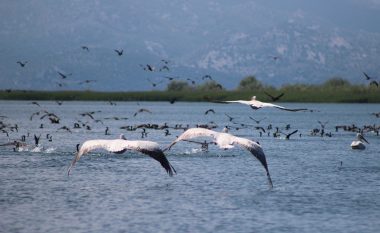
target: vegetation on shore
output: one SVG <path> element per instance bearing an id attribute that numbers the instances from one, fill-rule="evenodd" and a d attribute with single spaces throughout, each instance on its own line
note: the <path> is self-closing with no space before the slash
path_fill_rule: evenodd
<path id="1" fill-rule="evenodd" d="M 0 91 L 0 99 L 5 100 L 56 100 L 75 101 L 79 100 L 88 101 L 209 101 L 232 100 L 243 99 L 248 101 L 254 94 L 260 100 L 270 102 L 273 100 L 265 93 L 268 93 L 274 96 L 285 93 L 279 100 L 281 102 L 310 102 L 333 103 L 380 103 L 380 89 L 374 85 L 353 85 L 341 78 L 333 78 L 320 85 L 297 84 L 287 85 L 277 88 L 261 84 L 254 76 L 250 76 L 243 79 L 235 90 L 226 90 L 218 83 L 212 80 L 203 83 L 199 85 L 192 85 L 184 81 L 171 81 L 164 91 L 113 92 L 87 91 L 36 91 L 14 90 L 4 90 Z"/>

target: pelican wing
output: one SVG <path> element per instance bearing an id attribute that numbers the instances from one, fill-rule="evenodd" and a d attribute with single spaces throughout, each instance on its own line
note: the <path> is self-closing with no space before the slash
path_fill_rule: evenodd
<path id="1" fill-rule="evenodd" d="M 126 146 L 125 148 L 129 150 L 135 150 L 140 152 L 149 156 L 160 163 L 162 167 L 166 170 L 166 171 L 171 177 L 173 174 L 173 172 L 176 173 L 176 171 L 172 165 L 170 164 L 165 155 L 156 142 L 148 141 L 135 141 L 125 140 Z"/>
<path id="2" fill-rule="evenodd" d="M 202 128 L 191 128 L 187 130 L 182 134 L 166 148 L 165 147 L 164 151 L 168 150 L 178 142 L 183 140 L 187 140 L 198 137 L 213 137 L 215 140 L 215 138 L 218 133 L 214 131 L 208 129 Z"/>
<path id="3" fill-rule="evenodd" d="M 272 188 L 273 186 L 268 167 L 265 154 L 264 153 L 261 146 L 257 143 L 248 139 L 243 138 L 239 137 L 233 136 L 232 142 L 233 144 L 237 144 L 243 147 L 249 151 L 250 151 L 253 156 L 255 156 L 255 158 L 259 160 L 263 167 L 265 168 L 268 179 L 269 184 L 271 187 Z"/>
<path id="4" fill-rule="evenodd" d="M 104 149 L 110 152 L 119 153 L 123 152 L 127 149 L 127 145 L 125 144 L 126 140 L 120 139 L 117 139 L 113 140 L 91 140 L 85 141 L 79 150 L 68 169 L 68 174 L 69 176 L 70 172 L 71 169 L 81 157 L 84 154 L 96 149 Z"/>
<path id="5" fill-rule="evenodd" d="M 68 170 L 68 175 L 70 174 L 70 170 L 76 163 L 82 155 L 96 149 L 104 149 L 110 152 L 117 153 L 122 153 L 128 150 L 135 150 L 148 155 L 159 162 L 163 166 L 170 176 L 171 176 L 175 173 L 175 169 L 171 166 L 169 162 L 159 147 L 157 143 L 149 141 L 131 141 L 123 139 L 116 139 L 112 140 L 89 140 L 83 143 L 81 147 L 72 162 Z"/>
<path id="6" fill-rule="evenodd" d="M 262 103 L 262 107 L 272 107 L 287 111 L 294 111 L 292 112 L 301 111 L 306 111 L 309 110 L 304 108 L 296 109 L 292 109 L 286 108 L 282 106 L 269 103 Z"/>

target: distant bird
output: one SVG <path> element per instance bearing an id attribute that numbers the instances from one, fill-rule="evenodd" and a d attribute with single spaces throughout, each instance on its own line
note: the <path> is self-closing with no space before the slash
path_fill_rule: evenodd
<path id="1" fill-rule="evenodd" d="M 264 153 L 261 146 L 256 142 L 252 141 L 248 139 L 234 136 L 228 133 L 228 131 L 225 127 L 224 132 L 218 132 L 207 129 L 201 128 L 190 128 L 183 133 L 167 147 L 164 151 L 168 150 L 178 142 L 183 140 L 187 140 L 199 137 L 210 137 L 214 139 L 214 143 L 218 145 L 221 149 L 229 149 L 233 148 L 236 144 L 241 146 L 249 151 L 254 156 L 258 159 L 264 168 L 265 168 L 268 179 L 269 184 L 272 189 L 273 185 L 269 172 L 265 154 Z"/>
<path id="2" fill-rule="evenodd" d="M 82 155 L 96 149 L 104 149 L 110 152 L 114 153 L 119 154 L 123 153 L 128 150 L 134 150 L 140 152 L 149 156 L 155 160 L 159 162 L 169 175 L 172 176 L 176 171 L 172 165 L 169 162 L 157 143 L 150 141 L 137 141 L 127 140 L 122 134 L 119 139 L 109 140 L 102 139 L 96 140 L 91 140 L 85 141 L 81 147 L 70 165 L 68 169 L 68 175 L 70 174 L 70 170 L 76 163 Z"/>
<path id="3" fill-rule="evenodd" d="M 165 65 L 161 67 L 160 68 L 159 70 L 160 72 L 165 70 L 167 71 L 170 71 L 169 67 L 167 65 Z"/>
<path id="4" fill-rule="evenodd" d="M 72 73 L 66 74 L 60 73 L 62 72 L 57 71 L 57 72 L 60 76 L 62 79 L 66 79 L 67 77 L 72 75 Z"/>
<path id="5" fill-rule="evenodd" d="M 96 82 L 98 80 L 83 80 L 85 81 L 80 81 L 79 84 L 82 84 L 87 83 L 87 84 L 92 82 Z"/>
<path id="6" fill-rule="evenodd" d="M 136 115 L 143 112 L 152 113 L 150 110 L 143 108 L 140 109 L 136 111 L 138 112 L 135 112 L 133 116 L 135 117 Z"/>
<path id="7" fill-rule="evenodd" d="M 318 121 L 318 122 L 321 126 L 322 129 L 325 129 L 325 127 L 328 123 L 328 121 L 324 122 Z"/>
<path id="8" fill-rule="evenodd" d="M 259 120 L 254 119 L 254 118 L 250 116 L 248 117 L 256 123 L 256 124 L 260 124 L 261 121 L 266 119 L 266 117 L 263 118 Z"/>
<path id="9" fill-rule="evenodd" d="M 369 143 L 364 137 L 361 133 L 357 133 L 356 137 L 356 141 L 355 139 L 351 144 L 351 148 L 354 149 L 358 149 L 362 150 L 366 148 L 363 142 L 366 142 L 368 145 Z"/>
<path id="10" fill-rule="evenodd" d="M 281 133 L 285 135 L 285 139 L 288 140 L 291 138 L 289 137 L 298 132 L 298 130 L 297 130 L 294 131 L 288 134 L 281 132 Z"/>
<path id="11" fill-rule="evenodd" d="M 23 148 L 27 147 L 27 144 L 23 142 L 15 140 L 13 142 L 9 142 L 4 144 L 1 144 L 0 146 L 14 146 L 14 149 L 13 150 L 15 151 L 19 149 L 20 147 Z"/>
<path id="12" fill-rule="evenodd" d="M 177 99 L 178 98 L 174 97 L 170 99 L 169 102 L 170 104 L 174 104 L 177 100 Z"/>
<path id="13" fill-rule="evenodd" d="M 39 146 L 39 142 L 41 135 L 38 136 L 34 134 L 34 136 L 35 146 L 38 147 Z"/>
<path id="14" fill-rule="evenodd" d="M 109 104 L 112 106 L 116 106 L 117 104 L 115 102 L 109 101 Z"/>
<path id="15" fill-rule="evenodd" d="M 62 105 L 64 103 L 61 101 L 57 101 L 59 100 L 55 101 L 58 105 Z"/>
<path id="16" fill-rule="evenodd" d="M 188 78 L 186 80 L 191 82 L 192 85 L 195 85 L 196 84 L 195 80 Z"/>
<path id="17" fill-rule="evenodd" d="M 226 115 L 229 119 L 230 122 L 234 121 L 232 120 L 236 118 L 234 117 L 232 117 L 225 113 L 223 114 Z"/>
<path id="18" fill-rule="evenodd" d="M 81 46 L 82 49 L 87 51 L 88 52 L 89 52 L 89 48 L 86 46 Z"/>
<path id="19" fill-rule="evenodd" d="M 39 103 L 35 101 L 34 101 L 30 103 L 36 105 L 40 107 L 41 107 Z"/>
<path id="20" fill-rule="evenodd" d="M 213 80 L 211 76 L 209 75 L 204 75 L 203 77 L 202 75 L 202 80 L 207 80 L 205 79 Z"/>
<path id="21" fill-rule="evenodd" d="M 158 82 L 155 82 L 151 81 L 148 77 L 148 81 L 151 83 L 152 87 L 155 87 L 163 82 L 162 80 Z"/>
<path id="22" fill-rule="evenodd" d="M 179 79 L 179 77 L 175 77 L 165 76 L 166 77 L 162 77 L 170 81 L 172 81 L 176 79 Z"/>
<path id="23" fill-rule="evenodd" d="M 375 80 L 372 80 L 369 85 L 371 85 L 369 86 L 373 85 L 377 87 L 379 87 L 379 83 Z"/>
<path id="24" fill-rule="evenodd" d="M 110 135 L 109 132 L 109 127 L 107 126 L 105 130 L 105 135 Z"/>
<path id="25" fill-rule="evenodd" d="M 269 97 L 270 97 L 273 102 L 275 102 L 279 100 L 284 94 L 285 93 L 281 93 L 281 94 L 277 96 L 273 96 L 270 94 L 266 92 L 263 92 Z"/>
<path id="26" fill-rule="evenodd" d="M 207 110 L 206 110 L 204 114 L 206 115 L 211 112 L 211 113 L 215 114 L 215 113 L 214 109 L 209 109 Z"/>
<path id="27" fill-rule="evenodd" d="M 366 80 L 370 80 L 373 78 L 371 77 L 367 74 L 368 73 L 363 72 L 364 75 Z"/>
<path id="28" fill-rule="evenodd" d="M 81 113 L 78 115 L 84 116 L 82 117 L 88 116 L 92 119 L 94 119 L 93 114 L 97 113 L 93 111 L 94 112 L 87 112 Z"/>
<path id="29" fill-rule="evenodd" d="M 17 62 L 21 67 L 25 67 L 25 66 L 28 62 L 29 61 L 20 62 L 22 61 L 17 61 Z"/>
<path id="30" fill-rule="evenodd" d="M 140 64 L 140 67 L 142 67 L 144 71 L 148 71 L 151 72 L 155 71 L 155 67 L 153 67 L 153 66 L 148 64 L 144 65 Z"/>
<path id="31" fill-rule="evenodd" d="M 277 61 L 277 60 L 281 58 L 278 56 L 270 56 L 273 60 Z"/>
<path id="32" fill-rule="evenodd" d="M 72 132 L 67 126 L 63 126 L 59 128 L 58 127 L 57 131 L 60 130 L 65 130 L 70 133 L 72 133 Z"/>
<path id="33" fill-rule="evenodd" d="M 115 52 L 120 56 L 124 55 L 123 54 L 123 49 L 121 50 L 114 49 Z"/>
<path id="34" fill-rule="evenodd" d="M 291 109 L 287 108 L 277 105 L 269 103 L 267 103 L 256 100 L 256 96 L 253 96 L 251 100 L 249 101 L 244 100 L 226 101 L 222 101 L 222 103 L 238 103 L 248 105 L 253 109 L 256 110 L 265 107 L 272 107 L 277 108 L 281 110 L 297 112 L 295 111 L 304 111 L 309 110 L 304 108 L 298 109 Z"/>

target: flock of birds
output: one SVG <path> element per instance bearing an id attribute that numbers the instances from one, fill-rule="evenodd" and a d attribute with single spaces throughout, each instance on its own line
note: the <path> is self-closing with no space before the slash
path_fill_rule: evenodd
<path id="1" fill-rule="evenodd" d="M 240 130 L 238 129 L 252 126 L 259 131 L 260 137 L 267 132 L 269 137 L 272 129 L 277 129 L 272 133 L 273 137 L 279 137 L 283 134 L 285 139 L 290 139 L 291 136 L 296 134 L 299 130 L 288 131 L 292 126 L 286 125 L 285 129 L 289 132 L 283 132 L 277 127 L 273 127 L 271 124 L 266 127 L 258 125 L 266 118 L 260 119 L 249 118 L 257 125 L 237 122 L 235 118 L 225 113 L 231 125 L 224 126 L 222 133 L 212 130 L 218 127 L 213 121 L 208 124 L 198 124 L 194 126 L 178 124 L 174 126 L 170 126 L 166 123 L 162 125 L 154 124 L 142 124 L 133 126 L 132 125 L 119 127 L 128 131 L 134 131 L 141 129 L 141 139 L 145 139 L 148 135 L 147 129 L 164 130 L 166 136 L 171 135 L 170 128 L 184 131 L 170 145 L 163 149 L 157 142 L 145 140 L 129 140 L 123 134 L 117 139 L 105 139 L 89 140 L 77 145 L 77 152 L 68 169 L 68 176 L 72 169 L 82 156 L 91 151 L 98 149 L 103 149 L 113 153 L 123 153 L 128 150 L 136 151 L 149 156 L 160 163 L 160 164 L 171 177 L 177 172 L 165 156 L 165 152 L 169 150 L 177 143 L 181 141 L 200 144 L 203 150 L 207 152 L 209 144 L 213 144 L 224 150 L 231 149 L 236 146 L 240 146 L 250 152 L 260 163 L 263 167 L 266 173 L 269 185 L 272 189 L 273 186 L 265 154 L 261 145 L 257 142 L 246 138 L 233 135 L 228 131 L 231 129 Z M 235 103 L 247 105 L 254 110 L 265 108 L 273 108 L 285 111 L 297 112 L 300 111 L 308 111 L 313 112 L 314 110 L 303 108 L 291 109 L 275 104 L 258 101 L 254 95 L 251 100 L 240 100 L 222 101 L 217 103 L 231 104 Z M 336 131 L 342 129 L 346 131 L 357 132 L 357 138 L 351 144 L 352 149 L 365 149 L 365 143 L 369 144 L 363 135 L 364 132 L 373 131 L 379 134 L 380 127 L 374 126 L 367 126 L 360 128 L 354 125 L 343 126 L 335 126 Z M 39 110 L 30 116 L 31 121 L 38 116 L 40 120 L 48 119 L 51 124 L 60 124 L 60 118 L 57 114 L 44 110 Z M 15 140 L 5 143 L 0 146 L 12 146 L 15 151 L 22 150 L 29 145 L 24 140 L 30 135 L 23 135 L 21 140 Z M 5 116 L 0 116 L 0 130 L 9 137 L 8 132 L 18 131 L 18 126 L 4 123 Z M 329 123 L 318 121 L 321 127 L 311 130 L 311 135 L 331 136 L 331 132 L 325 132 L 325 126 Z M 95 116 L 98 111 L 84 112 L 79 114 L 82 118 L 90 119 L 96 123 L 103 123 L 101 119 L 96 119 Z M 91 130 L 90 123 L 78 119 L 73 128 L 82 128 L 86 130 Z M 140 114 L 152 114 L 151 111 L 145 108 L 140 108 L 132 116 L 136 117 Z M 38 148 L 41 135 L 34 135 L 34 145 Z M 57 131 L 63 130 L 72 133 L 70 127 L 66 126 L 61 126 Z M 203 114 L 215 114 L 215 109 L 208 109 Z M 104 119 L 120 120 L 129 118 L 113 117 L 112 116 Z M 208 138 L 202 142 L 192 140 L 196 138 Z M 52 142 L 52 134 L 47 134 L 46 139 Z M 282 97 L 284 93 L 272 98 L 276 101 Z M 106 127 L 104 134 L 109 136 L 109 127 Z M 41 107 L 38 102 L 33 101 L 30 104 Z M 376 117 L 380 117 L 380 113 L 373 113 Z M 111 106 L 117 103 L 109 102 Z M 59 106 L 63 102 L 57 102 Z M 41 123 L 40 128 L 45 127 Z M 299 137 L 303 136 L 300 132 Z"/>
<path id="2" fill-rule="evenodd" d="M 215 81 L 209 74 L 203 75 L 202 77 L 192 78 L 176 76 L 171 75 L 167 72 L 171 71 L 170 65 L 170 61 L 166 59 L 162 59 L 156 64 L 139 64 L 139 66 L 142 70 L 147 72 L 156 74 L 158 72 L 165 75 L 160 76 L 156 76 L 153 81 L 150 77 L 145 80 L 150 84 L 152 88 L 156 88 L 161 84 L 165 83 L 166 80 L 168 82 L 173 81 L 183 81 L 187 83 L 193 87 L 200 81 L 213 81 L 219 89 L 223 89 L 223 86 Z M 68 85 L 68 81 L 73 74 L 72 72 L 68 73 L 62 71 L 56 70 L 58 81 L 55 82 L 59 88 L 64 87 Z M 70 83 L 76 83 L 80 85 L 88 85 L 99 81 L 95 79 L 87 79 L 85 80 L 71 80 Z M 24 60 L 25 61 L 19 60 L 16 63 L 22 68 L 26 68 L 30 63 L 30 61 Z M 124 49 L 112 49 L 116 54 L 116 56 L 120 57 L 124 55 Z M 88 53 L 92 50 L 87 46 L 83 45 L 81 48 L 86 53 Z M 8 92 L 12 91 L 11 89 L 7 89 Z"/>

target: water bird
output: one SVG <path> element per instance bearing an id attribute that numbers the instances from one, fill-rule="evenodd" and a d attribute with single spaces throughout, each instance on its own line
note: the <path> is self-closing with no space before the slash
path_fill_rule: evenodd
<path id="1" fill-rule="evenodd" d="M 207 75 L 209 74 L 202 76 L 202 80 L 207 80 L 205 79 L 213 80 L 211 76 L 212 75 Z"/>
<path id="2" fill-rule="evenodd" d="M 108 140 L 106 139 L 88 140 L 83 143 L 78 152 L 75 156 L 68 169 L 68 176 L 70 173 L 70 169 L 74 166 L 81 156 L 93 150 L 98 149 L 104 149 L 110 152 L 114 153 L 119 154 L 123 153 L 128 150 L 132 150 L 140 152 L 149 156 L 155 160 L 159 162 L 169 175 L 172 176 L 176 171 L 172 165 L 170 164 L 165 155 L 156 142 L 150 141 L 127 140 L 122 133 L 119 139 Z"/>
<path id="3" fill-rule="evenodd" d="M 86 46 L 81 46 L 82 49 L 87 51 L 88 52 L 89 52 L 89 48 Z"/>
<path id="4" fill-rule="evenodd" d="M 123 49 L 121 50 L 114 49 L 115 52 L 120 56 L 124 55 L 123 54 Z"/>
<path id="5" fill-rule="evenodd" d="M 162 80 L 158 82 L 155 82 L 151 81 L 148 77 L 147 81 L 148 80 L 152 86 L 153 87 L 155 87 L 163 82 Z"/>
<path id="6" fill-rule="evenodd" d="M 136 116 L 140 113 L 144 112 L 151 113 L 152 113 L 150 110 L 143 108 L 140 109 L 136 111 L 138 112 L 135 112 L 133 116 L 135 117 Z"/>
<path id="7" fill-rule="evenodd" d="M 41 107 L 39 103 L 35 101 L 34 101 L 30 103 L 36 105 L 40 107 Z"/>
<path id="8" fill-rule="evenodd" d="M 364 75 L 366 80 L 370 80 L 373 78 L 371 77 L 365 72 L 363 72 Z"/>
<path id="9" fill-rule="evenodd" d="M 62 79 L 66 79 L 67 77 L 72 75 L 72 73 L 66 74 L 60 73 L 62 72 L 57 71 L 57 72 L 60 76 Z"/>
<path id="10" fill-rule="evenodd" d="M 85 83 L 88 84 L 92 82 L 96 82 L 98 80 L 83 80 L 85 81 L 80 81 L 79 83 L 80 85 Z"/>
<path id="11" fill-rule="evenodd" d="M 214 139 L 214 143 L 218 145 L 222 149 L 229 149 L 233 148 L 236 144 L 241 146 L 249 151 L 255 158 L 259 160 L 263 167 L 265 168 L 269 184 L 272 189 L 273 185 L 269 172 L 265 154 L 264 153 L 262 147 L 258 143 L 248 139 L 240 137 L 234 136 L 228 133 L 228 129 L 226 128 L 223 129 L 224 132 L 218 132 L 211 130 L 203 128 L 190 128 L 183 133 L 167 147 L 164 151 L 168 150 L 178 142 L 184 140 L 188 140 L 199 137 L 210 137 Z"/>
<path id="12" fill-rule="evenodd" d="M 265 94 L 269 97 L 270 97 L 273 102 L 275 102 L 279 100 L 284 94 L 284 93 L 279 94 L 281 95 L 275 96 L 274 96 L 266 92 L 263 93 Z"/>
<path id="13" fill-rule="evenodd" d="M 235 120 L 235 117 L 232 117 L 225 113 L 223 114 L 226 115 L 231 123 L 232 122 L 234 118 Z"/>
<path id="14" fill-rule="evenodd" d="M 304 111 L 309 110 L 304 108 L 297 109 L 293 109 L 285 108 L 285 107 L 269 103 L 263 102 L 256 100 L 256 96 L 253 96 L 251 100 L 250 101 L 242 100 L 225 101 L 221 101 L 221 103 L 238 103 L 248 105 L 253 109 L 255 110 L 266 107 L 273 107 L 281 110 L 297 112 L 295 111 Z"/>
<path id="15" fill-rule="evenodd" d="M 72 132 L 67 126 L 63 126 L 59 128 L 58 127 L 57 131 L 60 130 L 65 130 L 70 133 L 72 133 Z"/>
<path id="16" fill-rule="evenodd" d="M 211 112 L 211 113 L 215 114 L 215 113 L 214 109 L 209 109 L 207 110 L 206 110 L 204 114 L 206 115 Z"/>
<path id="17" fill-rule="evenodd" d="M 364 137 L 361 133 L 357 133 L 356 137 L 356 141 L 355 139 L 351 144 L 351 148 L 354 149 L 358 149 L 362 150 L 366 148 L 364 144 L 365 141 L 368 145 L 369 143 Z"/>
<path id="18" fill-rule="evenodd" d="M 373 85 L 377 87 L 379 87 L 379 83 L 375 80 L 372 80 L 369 85 L 372 86 Z"/>
<path id="19" fill-rule="evenodd" d="M 20 62 L 22 61 L 17 61 L 17 65 L 18 63 L 21 67 L 25 67 L 25 66 L 28 62 L 29 61 Z"/>
<path id="20" fill-rule="evenodd" d="M 255 124 L 260 124 L 261 121 L 267 118 L 265 117 L 259 120 L 254 119 L 253 117 L 249 116 L 249 118 L 255 122 L 257 123 Z"/>
<path id="21" fill-rule="evenodd" d="M 285 135 L 285 139 L 288 140 L 291 138 L 289 137 L 298 132 L 298 130 L 297 130 L 294 131 L 288 134 L 281 132 L 281 133 Z"/>

